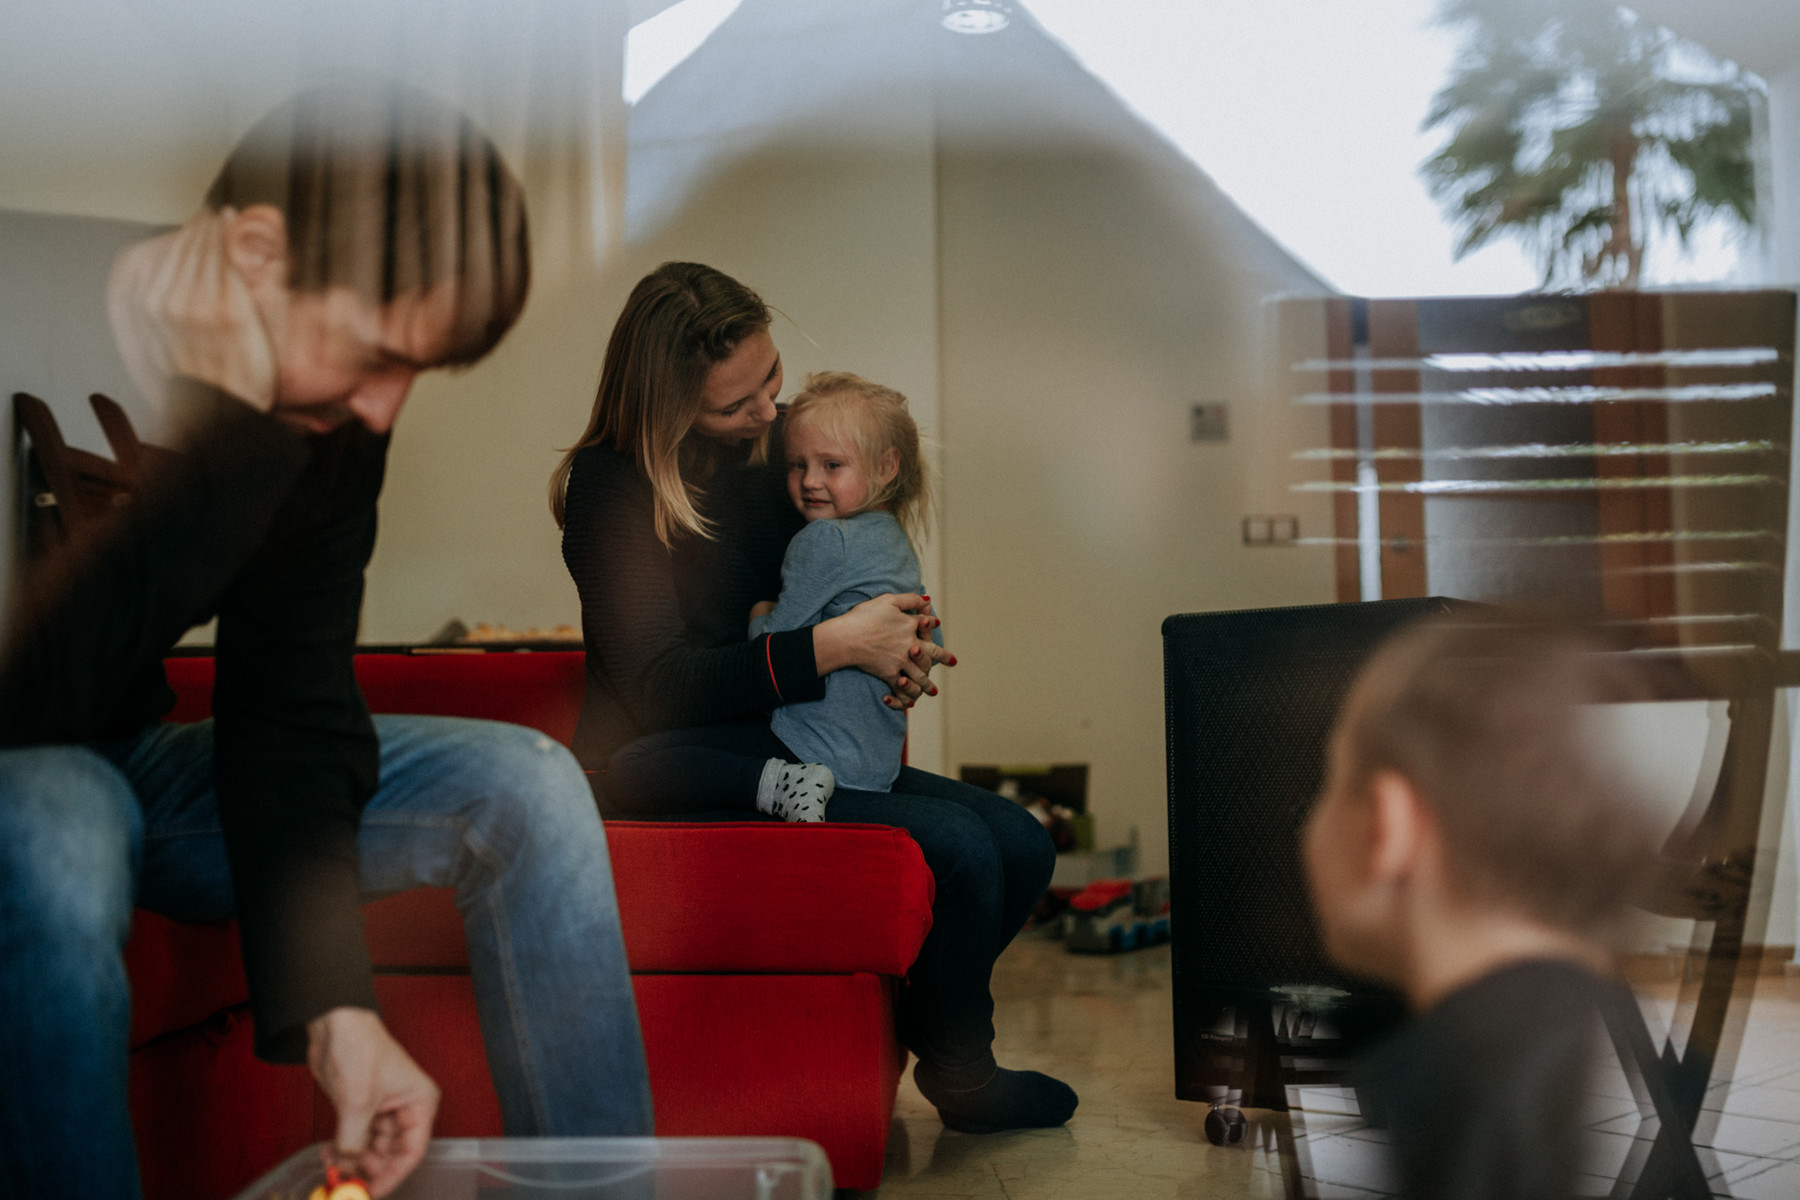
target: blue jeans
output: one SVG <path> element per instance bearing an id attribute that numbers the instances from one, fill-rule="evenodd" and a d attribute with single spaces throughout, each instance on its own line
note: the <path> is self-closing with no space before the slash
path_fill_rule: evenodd
<path id="1" fill-rule="evenodd" d="M 0 1059 L 8 1068 L 0 1094 L 0 1195 L 132 1197 L 139 1191 L 126 1095 L 130 991 L 120 956 L 134 904 L 181 920 L 214 921 L 233 916 L 234 898 L 212 784 L 212 724 L 158 726 L 123 742 L 0 751 Z M 649 1135 L 653 1129 L 649 1087 L 604 834 L 582 772 L 566 749 L 534 730 L 491 722 L 428 717 L 378 716 L 382 784 L 364 812 L 359 837 L 362 887 L 369 899 L 423 885 L 454 887 L 461 912 L 483 1039 L 508 1135 Z"/>

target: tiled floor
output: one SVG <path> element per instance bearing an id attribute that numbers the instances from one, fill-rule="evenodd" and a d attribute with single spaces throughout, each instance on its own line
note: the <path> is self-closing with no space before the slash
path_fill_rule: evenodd
<path id="1" fill-rule="evenodd" d="M 1269 1112 L 1249 1112 L 1251 1130 L 1240 1147 L 1212 1147 L 1203 1136 L 1204 1106 L 1174 1099 L 1169 947 L 1112 957 L 1076 956 L 1042 933 L 1022 936 L 1002 959 L 996 977 L 998 1049 L 1003 1064 L 1049 1071 L 1075 1086 L 1083 1101 L 1075 1119 L 1064 1129 L 977 1137 L 945 1131 L 909 1079 L 903 1082 L 879 1200 L 915 1197 L 1027 1200 L 1195 1200 L 1285 1196 L 1275 1144 L 1284 1119 Z M 1793 1200 L 1800 1195 L 1800 980 L 1760 980 L 1732 1087 L 1715 1089 L 1702 1129 L 1703 1163 L 1714 1178 L 1715 1193 L 1750 1200 Z M 1311 1177 L 1307 1193 L 1321 1197 L 1369 1197 L 1387 1192 L 1382 1134 L 1364 1127 L 1349 1096 L 1331 1089 L 1309 1089 L 1300 1095 L 1299 1146 Z M 1639 1121 L 1624 1075 L 1615 1067 L 1598 1072 L 1589 1111 L 1596 1171 L 1615 1171 L 1632 1147 Z M 1674 1007 L 1674 985 L 1647 989 L 1653 1026 L 1666 1026 Z M 1611 1185 L 1597 1175 L 1590 1182 L 1604 1196 Z"/>

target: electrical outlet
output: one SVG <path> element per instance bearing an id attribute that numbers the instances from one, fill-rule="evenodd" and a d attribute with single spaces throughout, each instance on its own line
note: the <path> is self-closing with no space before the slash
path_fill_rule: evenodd
<path id="1" fill-rule="evenodd" d="M 1228 407 L 1223 403 L 1204 403 L 1193 405 L 1190 411 L 1190 440 L 1194 442 L 1216 442 L 1228 440 L 1229 432 Z"/>
<path id="2" fill-rule="evenodd" d="M 1257 547 L 1291 545 L 1299 539 L 1299 521 L 1297 515 L 1285 514 L 1259 514 L 1242 517 L 1242 537 L 1244 545 Z"/>

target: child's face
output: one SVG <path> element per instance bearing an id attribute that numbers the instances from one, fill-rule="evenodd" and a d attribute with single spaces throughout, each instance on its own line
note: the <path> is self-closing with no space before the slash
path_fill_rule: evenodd
<path id="1" fill-rule="evenodd" d="M 788 494 L 798 510 L 810 521 L 845 517 L 858 512 L 866 503 L 872 483 L 865 465 L 853 446 L 848 445 L 834 432 L 809 423 L 788 429 L 786 436 Z"/>

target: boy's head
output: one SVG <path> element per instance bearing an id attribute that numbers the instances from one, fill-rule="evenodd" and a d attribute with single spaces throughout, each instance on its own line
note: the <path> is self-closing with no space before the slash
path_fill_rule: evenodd
<path id="1" fill-rule="evenodd" d="M 1424 623 L 1383 645 L 1366 665 L 1344 701 L 1330 744 L 1327 783 L 1305 831 L 1305 864 L 1329 953 L 1350 969 L 1405 985 L 1416 922 L 1469 914 L 1509 918 L 1527 927 L 1580 936 L 1592 933 L 1632 897 L 1655 845 L 1653 828 L 1637 795 L 1607 749 L 1607 737 L 1590 706 L 1643 698 L 1640 687 L 1621 659 L 1575 631 L 1530 624 L 1485 624 L 1444 618 Z"/>

